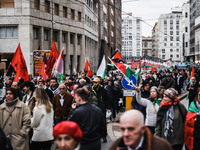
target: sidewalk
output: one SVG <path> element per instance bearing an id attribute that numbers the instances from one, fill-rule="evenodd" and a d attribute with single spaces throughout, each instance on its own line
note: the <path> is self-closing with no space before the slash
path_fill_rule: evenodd
<path id="1" fill-rule="evenodd" d="M 117 114 L 116 119 L 117 122 L 112 122 L 107 124 L 107 130 L 108 134 L 110 137 L 112 141 L 114 141 L 121 136 L 120 127 L 118 122 L 120 117 L 121 116 L 123 112 L 121 112 Z M 184 100 L 185 97 L 186 99 L 188 92 L 189 91 L 183 91 L 183 93 L 179 96 L 178 97 L 179 100 Z"/>

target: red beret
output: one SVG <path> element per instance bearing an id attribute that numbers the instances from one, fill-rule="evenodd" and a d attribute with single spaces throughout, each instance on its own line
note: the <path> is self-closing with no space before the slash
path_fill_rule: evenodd
<path id="1" fill-rule="evenodd" d="M 77 142 L 80 142 L 82 138 L 82 132 L 80 128 L 77 123 L 70 121 L 62 121 L 62 122 L 57 124 L 53 129 L 53 135 L 55 139 L 59 134 L 67 134 L 73 137 L 74 137 Z"/>

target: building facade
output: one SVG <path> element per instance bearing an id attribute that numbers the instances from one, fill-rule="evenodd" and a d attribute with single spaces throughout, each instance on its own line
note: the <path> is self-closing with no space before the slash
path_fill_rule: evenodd
<path id="1" fill-rule="evenodd" d="M 127 15 L 125 14 L 122 18 L 122 56 L 125 61 L 126 59 L 126 62 L 130 62 L 130 59 L 132 59 L 132 57 L 138 57 L 142 56 L 142 40 L 141 35 L 142 31 L 141 22 L 141 18 L 136 18 L 131 15 L 133 14 Z"/>
<path id="2" fill-rule="evenodd" d="M 88 59 L 93 70 L 97 69 L 96 67 L 98 64 L 96 60 L 99 56 L 98 51 L 98 0 L 73 0 L 71 1 L 61 0 L 1 0 L 0 2 L 0 43 L 1 45 L 0 50 L 1 60 L 4 60 L 7 66 L 7 68 L 17 47 L 20 42 L 22 50 L 26 62 L 29 74 L 33 74 L 34 63 L 33 60 L 33 51 L 38 49 L 39 46 L 41 50 L 51 50 L 52 41 L 54 40 L 56 44 L 59 53 L 64 46 L 64 50 L 65 59 L 65 73 L 71 74 L 73 67 L 78 66 L 79 71 L 84 68 L 85 60 Z"/>
<path id="3" fill-rule="evenodd" d="M 148 56 L 152 57 L 152 53 L 153 55 L 152 50 L 152 37 L 146 37 L 142 36 L 142 56 Z"/>
<path id="4" fill-rule="evenodd" d="M 184 3 L 182 7 L 182 38 L 181 42 L 182 40 L 182 45 L 184 61 L 190 61 L 190 59 L 193 54 L 191 53 L 190 52 L 190 6 L 189 2 L 185 3 Z"/>
<path id="5" fill-rule="evenodd" d="M 172 61 L 177 62 L 183 61 L 182 48 L 182 44 L 181 40 L 182 40 L 181 32 L 182 26 L 181 28 L 182 18 L 182 9 L 178 7 L 174 7 L 176 8 L 172 8 L 172 12 L 168 14 L 164 14 L 160 15 L 158 22 L 158 58 L 165 60 L 171 59 Z"/>
<path id="6" fill-rule="evenodd" d="M 122 41 L 121 31 L 121 23 L 121 9 L 122 5 L 121 0 L 100 0 L 99 3 L 99 45 L 99 56 L 100 54 L 99 63 L 104 54 L 109 57 L 111 57 L 114 53 L 117 50 L 121 52 L 121 45 Z"/>
<path id="7" fill-rule="evenodd" d="M 158 58 L 158 50 L 159 48 L 158 47 L 159 41 L 158 34 L 159 36 L 158 32 L 159 34 L 158 27 L 158 23 L 156 22 L 152 30 L 152 57 L 154 57 Z"/>

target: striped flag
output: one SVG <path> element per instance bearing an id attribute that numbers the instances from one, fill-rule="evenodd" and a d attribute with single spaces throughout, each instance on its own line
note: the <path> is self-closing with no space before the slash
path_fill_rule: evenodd
<path id="1" fill-rule="evenodd" d="M 101 76 L 103 80 L 104 78 L 105 80 L 106 70 L 106 66 L 105 55 L 104 55 L 100 65 L 97 71 L 97 76 Z"/>

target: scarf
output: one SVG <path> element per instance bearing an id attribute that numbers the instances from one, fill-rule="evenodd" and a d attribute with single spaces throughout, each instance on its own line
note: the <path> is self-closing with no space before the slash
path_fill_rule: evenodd
<path id="1" fill-rule="evenodd" d="M 159 100 L 154 100 L 153 103 L 155 106 L 156 102 L 159 107 L 162 101 L 161 99 L 157 99 Z"/>
<path id="2" fill-rule="evenodd" d="M 200 102 L 199 104 L 198 100 L 196 100 L 196 106 L 199 111 L 200 111 Z"/>
<path id="3" fill-rule="evenodd" d="M 12 100 L 11 102 L 8 102 L 6 99 L 5 102 L 7 107 L 9 108 L 10 112 L 12 112 L 14 110 L 15 106 L 16 102 L 17 104 L 18 99 L 16 99 Z"/>
<path id="4" fill-rule="evenodd" d="M 166 118 L 164 126 L 164 136 L 167 140 L 168 137 L 172 137 L 173 135 L 174 130 L 173 129 L 174 116 L 174 112 L 173 105 L 171 106 L 170 107 L 166 113 Z"/>

